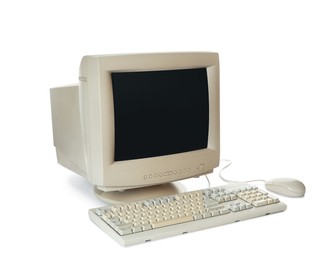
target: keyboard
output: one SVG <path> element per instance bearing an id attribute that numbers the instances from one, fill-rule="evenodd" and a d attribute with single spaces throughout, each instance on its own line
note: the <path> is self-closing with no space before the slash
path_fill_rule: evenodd
<path id="1" fill-rule="evenodd" d="M 235 183 L 206 189 L 187 192 L 141 201 L 112 205 L 88 210 L 90 219 L 100 228 L 106 233 L 123 246 L 127 246 L 151 241 L 214 227 L 284 211 L 287 206 L 277 198 L 258 188 L 245 183 Z"/>

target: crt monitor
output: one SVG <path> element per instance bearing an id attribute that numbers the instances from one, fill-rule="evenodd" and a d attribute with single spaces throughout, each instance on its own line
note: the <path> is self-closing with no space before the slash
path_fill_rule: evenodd
<path id="1" fill-rule="evenodd" d="M 178 180 L 198 176 L 212 172 L 219 164 L 220 145 L 219 122 L 219 61 L 217 53 L 195 52 L 193 53 L 169 53 L 83 56 L 80 66 L 79 84 L 51 89 L 51 101 L 54 141 L 58 163 L 82 176 L 95 186 L 95 191 L 98 196 L 109 199 L 117 200 L 129 192 L 132 196 L 129 200 L 136 199 L 135 194 L 146 193 L 144 187 L 153 187 L 146 190 L 159 190 L 157 185 L 171 183 Z M 161 185 L 162 188 L 170 185 Z"/>

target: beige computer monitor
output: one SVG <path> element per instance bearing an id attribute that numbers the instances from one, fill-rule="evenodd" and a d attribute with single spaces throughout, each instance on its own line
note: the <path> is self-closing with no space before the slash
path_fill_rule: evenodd
<path id="1" fill-rule="evenodd" d="M 220 146 L 219 107 L 219 61 L 217 53 L 199 52 L 191 53 L 167 53 L 112 55 L 95 55 L 83 57 L 80 66 L 79 84 L 70 86 L 51 89 L 51 97 L 54 143 L 56 149 L 58 162 L 62 165 L 84 177 L 92 184 L 96 186 L 97 194 L 145 187 L 168 183 L 187 178 L 195 177 L 212 172 L 219 164 Z M 112 79 L 114 73 L 171 71 L 189 70 L 198 68 L 205 69 L 207 77 L 208 105 L 208 121 L 207 146 L 198 149 L 169 154 L 116 161 L 115 156 L 116 143 L 115 112 L 115 104 Z M 187 88 L 183 88 L 181 98 L 187 98 Z M 195 122 L 182 129 L 185 135 Z M 167 109 L 169 105 L 169 100 L 165 100 Z"/>

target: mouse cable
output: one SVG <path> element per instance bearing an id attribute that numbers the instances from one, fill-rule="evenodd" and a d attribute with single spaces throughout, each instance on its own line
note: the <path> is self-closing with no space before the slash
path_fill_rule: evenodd
<path id="1" fill-rule="evenodd" d="M 222 172 L 232 164 L 232 161 L 227 159 L 221 159 L 220 162 L 226 162 L 227 164 L 219 170 L 219 174 L 220 180 L 221 178 L 224 182 L 229 183 L 242 183 L 259 182 L 265 182 L 267 181 L 262 179 L 258 179 L 243 181 L 236 181 L 227 179 L 222 176 Z"/>

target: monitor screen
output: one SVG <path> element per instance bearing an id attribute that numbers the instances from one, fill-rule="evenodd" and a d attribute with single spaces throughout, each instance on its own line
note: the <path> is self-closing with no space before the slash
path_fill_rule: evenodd
<path id="1" fill-rule="evenodd" d="M 191 69 L 186 69 L 155 71 L 119 72 L 111 72 L 114 109 L 115 141 L 114 158 L 115 161 L 120 161 L 152 157 L 168 155 L 192 151 L 207 148 L 209 123 L 209 102 L 207 68 L 193 68 Z"/>

